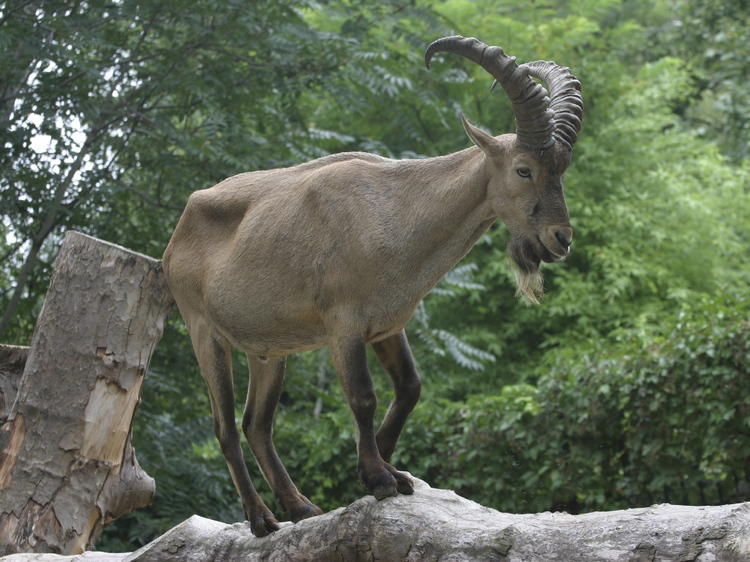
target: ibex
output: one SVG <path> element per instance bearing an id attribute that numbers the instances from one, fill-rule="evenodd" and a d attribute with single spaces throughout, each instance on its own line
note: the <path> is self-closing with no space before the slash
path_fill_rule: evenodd
<path id="1" fill-rule="evenodd" d="M 565 259 L 573 237 L 561 184 L 581 122 L 583 106 L 579 83 L 566 68 L 544 60 L 518 65 L 498 47 L 485 45 L 477 39 L 455 36 L 438 39 L 425 50 L 426 65 L 437 52 L 456 53 L 482 66 L 511 98 L 518 132 L 494 137 L 462 118 L 464 130 L 475 146 L 444 156 L 414 160 L 396 160 L 359 152 L 332 155 L 289 168 L 239 174 L 191 195 L 164 255 L 164 267 L 170 288 L 188 328 L 200 369 L 207 384 L 216 434 L 254 535 L 264 536 L 278 528 L 277 520 L 253 487 L 242 453 L 235 418 L 230 347 L 247 353 L 251 380 L 241 425 L 265 479 L 294 523 L 323 512 L 296 489 L 272 443 L 272 427 L 289 354 L 328 346 L 357 425 L 358 471 L 366 487 L 377 498 L 413 493 L 412 480 L 389 463 L 401 430 L 420 395 L 420 382 L 404 328 L 420 300 L 466 253 L 496 219 L 503 220 L 512 236 L 507 249 L 516 268 L 518 292 L 535 301 L 542 292 L 539 263 Z M 394 383 L 395 397 L 376 433 L 373 418 L 377 403 L 366 360 L 366 344 L 370 344 Z M 546 90 L 531 77 L 546 82 Z"/>

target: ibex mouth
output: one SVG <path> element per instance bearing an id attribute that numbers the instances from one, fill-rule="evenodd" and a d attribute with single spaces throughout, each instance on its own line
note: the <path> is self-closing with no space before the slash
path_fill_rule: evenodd
<path id="1" fill-rule="evenodd" d="M 559 256 L 550 252 L 547 248 L 543 248 L 542 253 L 540 257 L 541 261 L 547 263 L 551 263 L 559 261 L 564 260 L 564 256 Z"/>
<path id="2" fill-rule="evenodd" d="M 560 262 L 565 260 L 569 252 L 564 253 L 560 253 L 554 252 L 545 247 L 544 247 L 540 257 L 543 262 L 547 263 Z"/>
<path id="3" fill-rule="evenodd" d="M 562 254 L 556 251 L 549 248 L 538 238 L 537 239 L 539 250 L 539 256 L 540 260 L 546 263 L 551 263 L 560 261 L 564 260 L 567 255 L 567 253 Z"/>
<path id="4" fill-rule="evenodd" d="M 508 250 L 511 258 L 517 267 L 523 272 L 532 273 L 538 269 L 540 262 L 551 263 L 562 261 L 567 257 L 569 253 L 568 249 L 561 246 L 558 248 L 549 248 L 538 236 L 535 241 L 521 237 L 515 237 L 509 243 Z"/>
<path id="5" fill-rule="evenodd" d="M 550 263 L 564 261 L 570 253 L 570 245 L 563 246 L 562 243 L 558 243 L 551 247 L 543 242 L 538 236 L 537 241 L 540 248 L 540 259 L 546 263 Z"/>

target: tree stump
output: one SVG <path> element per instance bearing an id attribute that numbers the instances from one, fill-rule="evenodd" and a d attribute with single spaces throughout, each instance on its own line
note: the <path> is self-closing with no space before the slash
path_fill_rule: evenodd
<path id="1" fill-rule="evenodd" d="M 164 320 L 172 302 L 159 261 L 75 232 L 68 232 L 56 261 L 52 280 L 35 331 L 13 405 L 5 404 L 6 417 L 0 431 L 0 555 L 15 552 L 35 552 L 80 553 L 90 547 L 106 523 L 127 512 L 149 504 L 154 492 L 154 481 L 140 468 L 130 442 L 131 425 L 149 360 L 162 333 Z M 12 387 L 7 376 L 3 394 Z"/>

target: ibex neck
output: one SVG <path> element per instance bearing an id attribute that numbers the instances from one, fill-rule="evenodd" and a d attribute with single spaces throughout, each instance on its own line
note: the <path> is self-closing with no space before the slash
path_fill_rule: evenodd
<path id="1" fill-rule="evenodd" d="M 403 196 L 408 200 L 404 202 L 404 222 L 410 238 L 405 245 L 419 277 L 418 283 L 427 291 L 468 252 L 477 240 L 495 220 L 487 195 L 489 176 L 484 155 L 477 148 L 470 148 L 460 152 L 440 157 L 404 163 L 402 183 L 404 187 Z"/>

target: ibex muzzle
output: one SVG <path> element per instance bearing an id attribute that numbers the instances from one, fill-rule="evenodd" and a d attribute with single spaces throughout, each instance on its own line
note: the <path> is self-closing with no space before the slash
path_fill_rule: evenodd
<path id="1" fill-rule="evenodd" d="M 494 137 L 461 118 L 465 131 L 476 146 L 446 156 L 417 160 L 393 160 L 365 153 L 341 153 L 289 168 L 238 174 L 209 189 L 193 192 L 163 257 L 168 283 L 188 328 L 203 377 L 207 384 L 218 438 L 254 534 L 262 536 L 278 528 L 277 521 L 254 489 L 242 453 L 234 415 L 231 346 L 246 352 L 250 368 L 250 383 L 242 427 L 266 480 L 294 522 L 322 512 L 297 490 L 276 452 L 270 435 L 284 376 L 286 355 L 328 345 L 358 428 L 359 473 L 367 488 L 378 498 L 413 492 L 412 481 L 389 463 L 404 423 L 419 398 L 420 383 L 404 329 L 416 306 L 442 276 L 460 260 L 493 222 L 501 218 L 512 234 L 508 250 L 518 272 L 518 291 L 533 301 L 541 295 L 540 261 L 559 261 L 568 254 L 572 237 L 561 181 L 583 116 L 579 82 L 565 68 L 543 61 L 518 66 L 497 47 L 489 47 L 475 39 L 457 36 L 438 39 L 427 48 L 426 63 L 439 51 L 458 53 L 483 66 L 512 98 L 518 132 Z M 377 405 L 364 350 L 369 343 L 392 379 L 396 395 L 377 432 L 372 419 Z M 530 77 L 545 81 L 547 91 Z"/>

